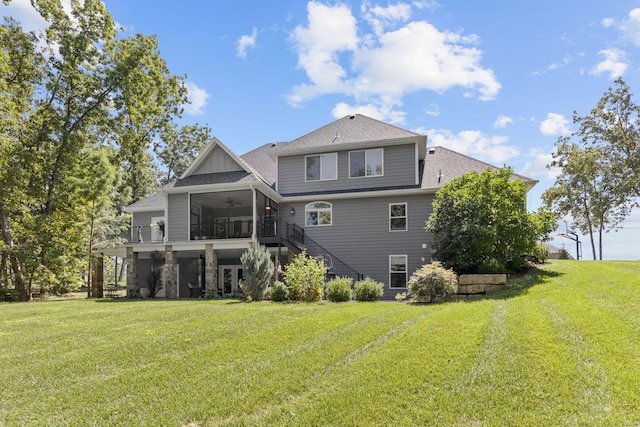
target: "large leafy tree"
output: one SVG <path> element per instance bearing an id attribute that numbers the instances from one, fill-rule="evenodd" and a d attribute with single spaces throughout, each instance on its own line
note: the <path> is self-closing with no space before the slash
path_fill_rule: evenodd
<path id="1" fill-rule="evenodd" d="M 631 209 L 631 199 L 619 189 L 624 185 L 624 177 L 617 176 L 602 148 L 593 145 L 583 146 L 571 142 L 569 137 L 561 137 L 556 145 L 552 166 L 561 166 L 561 173 L 554 185 L 543 193 L 543 200 L 557 215 L 562 216 L 570 215 L 580 232 L 589 236 L 594 260 L 603 256 L 603 233 L 618 228 Z M 594 238 L 595 233 L 599 236 L 597 246 Z"/>
<path id="2" fill-rule="evenodd" d="M 97 202 L 102 196 L 84 194 L 76 184 L 83 174 L 79 172 L 103 165 L 92 161 L 91 152 L 106 150 L 113 166 L 120 170 L 125 182 L 120 193 L 125 195 L 124 187 L 132 187 L 136 200 L 143 197 L 156 185 L 150 152 L 154 138 L 173 127 L 172 120 L 179 116 L 187 97 L 182 77 L 172 75 L 160 56 L 155 38 L 138 35 L 123 38 L 118 32 L 112 18 L 100 0 L 72 1 L 70 15 L 64 11 L 59 0 L 31 0 L 32 5 L 47 23 L 46 29 L 37 35 L 25 33 L 16 22 L 8 21 L 0 27 L 0 117 L 0 224 L 2 228 L 2 242 L 0 247 L 5 265 L 10 265 L 11 277 L 22 300 L 29 299 L 32 282 L 48 286 L 63 286 L 69 282 L 77 281 L 85 267 L 84 256 L 91 238 L 86 226 L 96 219 L 96 210 L 85 209 L 91 198 Z M 108 191 L 108 185 L 102 186 L 95 182 L 100 191 Z"/>
<path id="3" fill-rule="evenodd" d="M 189 165 L 202 150 L 206 144 L 211 138 L 211 129 L 206 125 L 202 126 L 197 123 L 193 125 L 184 125 L 179 129 L 173 128 L 169 129 L 163 134 L 162 141 L 155 144 L 154 151 L 165 167 L 165 169 L 160 179 L 160 183 L 164 185 L 176 179 L 186 170 Z"/>
<path id="4" fill-rule="evenodd" d="M 621 228 L 622 221 L 628 216 L 640 195 L 640 108 L 632 100 L 629 88 L 621 78 L 615 81 L 615 87 L 608 90 L 589 114 L 583 117 L 574 112 L 573 121 L 579 128 L 568 137 L 560 137 L 556 144 L 551 167 L 559 167 L 561 172 L 554 185 L 543 194 L 543 200 L 558 216 L 571 216 L 578 229 L 589 236 L 594 260 L 603 257 L 603 233 Z M 599 237 L 596 245 L 594 235 Z"/>
<path id="5" fill-rule="evenodd" d="M 446 184 L 437 192 L 433 205 L 433 211 L 426 224 L 426 230 L 432 234 L 432 246 L 435 258 L 441 261 L 447 268 L 451 268 L 459 274 L 473 272 L 497 273 L 519 268 L 522 255 L 530 253 L 539 240 L 544 240 L 553 229 L 555 219 L 549 212 L 542 210 L 536 213 L 526 211 L 526 185 L 521 181 L 512 179 L 513 173 L 510 168 L 504 168 L 496 171 L 488 169 L 481 173 L 472 172 L 457 178 Z"/>

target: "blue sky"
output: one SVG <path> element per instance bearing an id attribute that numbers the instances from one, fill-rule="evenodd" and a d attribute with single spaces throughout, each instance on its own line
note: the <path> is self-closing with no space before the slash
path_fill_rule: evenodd
<path id="1" fill-rule="evenodd" d="M 264 143 L 292 140 L 349 113 L 357 112 L 427 135 L 429 144 L 445 146 L 496 165 L 510 164 L 515 171 L 541 181 L 529 194 L 529 208 L 539 207 L 541 193 L 554 183 L 554 172 L 546 168 L 557 137 L 573 131 L 572 114 L 587 115 L 618 75 L 623 77 L 640 103 L 640 0 L 615 2 L 565 0 L 460 2 L 427 0 L 388 2 L 362 1 L 288 1 L 264 2 L 253 0 L 222 1 L 104 0 L 105 5 L 126 34 L 140 33 L 157 35 L 162 55 L 173 73 L 186 75 L 193 103 L 186 108 L 183 122 L 208 124 L 219 139 L 240 155 Z M 608 259 L 640 259 L 640 209 L 636 209 L 622 230 L 605 235 L 604 257 Z M 13 15 L 30 29 L 40 25 L 27 0 L 13 0 L 10 7 L 2 7 L 4 15 Z M 591 249 L 584 235 L 583 252 L 589 258 Z M 572 242 L 566 241 L 567 248 L 574 252 Z"/>

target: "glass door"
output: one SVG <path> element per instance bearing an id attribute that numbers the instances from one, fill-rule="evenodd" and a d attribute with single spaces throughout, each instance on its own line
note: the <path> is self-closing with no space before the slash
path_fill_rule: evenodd
<path id="1" fill-rule="evenodd" d="M 239 284 L 243 277 L 243 269 L 242 265 L 234 265 L 230 266 L 219 266 L 219 287 L 222 291 L 222 296 L 227 296 L 241 293 Z"/>

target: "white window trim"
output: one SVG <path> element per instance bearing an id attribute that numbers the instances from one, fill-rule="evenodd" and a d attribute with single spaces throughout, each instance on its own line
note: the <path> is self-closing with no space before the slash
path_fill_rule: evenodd
<path id="1" fill-rule="evenodd" d="M 385 168 L 384 165 L 384 148 L 375 148 L 373 149 L 366 149 L 349 151 L 348 156 L 348 169 L 349 179 L 357 179 L 370 178 L 383 177 Z M 367 175 L 366 173 L 367 157 L 367 153 L 376 150 L 380 150 L 382 154 L 381 156 L 382 168 L 382 173 L 378 175 Z M 365 176 L 351 176 L 351 153 L 355 153 L 358 152 L 365 152 Z"/>
<path id="2" fill-rule="evenodd" d="M 333 220 L 332 203 L 324 201 L 314 201 L 305 205 L 304 220 L 305 227 L 325 227 L 332 226 Z M 311 225 L 307 223 L 307 215 L 309 211 L 318 211 L 318 224 L 315 225 L 311 224 Z M 331 222 L 328 224 L 320 224 L 319 217 L 320 217 L 319 212 L 322 211 L 329 211 L 330 215 Z M 329 205 L 329 208 L 311 209 L 307 208 L 311 205 L 313 205 L 317 203 L 325 203 Z"/>
<path id="3" fill-rule="evenodd" d="M 399 254 L 397 255 L 389 255 L 389 288 L 392 289 L 405 289 L 407 288 L 408 280 L 408 258 L 406 254 Z M 401 272 L 392 272 L 391 265 L 392 267 L 392 257 L 404 257 L 404 261 L 405 269 L 404 273 L 405 275 L 405 286 L 403 287 L 392 287 L 392 282 L 391 278 L 392 274 L 401 274 Z"/>
<path id="4" fill-rule="evenodd" d="M 338 180 L 338 156 L 335 152 L 333 153 L 324 153 L 309 155 L 305 156 L 305 182 L 310 182 L 327 181 Z M 323 156 L 327 155 L 335 155 L 335 168 L 336 174 L 335 178 L 322 178 L 322 170 Z M 320 157 L 320 179 L 316 180 L 309 180 L 307 172 L 307 157 Z"/>
<path id="5" fill-rule="evenodd" d="M 389 209 L 388 213 L 389 217 L 389 232 L 404 232 L 408 231 L 408 203 L 406 202 L 399 202 L 397 203 L 390 203 L 389 205 Z M 400 216 L 396 217 L 391 217 L 391 211 L 392 213 L 391 207 L 395 205 L 404 205 L 405 207 L 405 215 L 401 217 Z M 394 218 L 398 219 L 400 218 L 404 218 L 405 220 L 405 228 L 403 229 L 395 229 L 395 230 L 391 228 L 391 220 Z"/>

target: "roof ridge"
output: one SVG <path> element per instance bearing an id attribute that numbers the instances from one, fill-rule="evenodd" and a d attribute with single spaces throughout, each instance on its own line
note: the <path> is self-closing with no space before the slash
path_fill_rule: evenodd
<path id="1" fill-rule="evenodd" d="M 451 149 L 450 148 L 438 145 L 439 146 L 433 146 L 430 148 L 437 148 L 449 151 L 449 152 L 454 153 L 460 156 L 463 156 L 467 158 L 476 162 L 481 163 L 491 168 L 501 169 L 505 166 L 511 167 L 505 164 L 501 167 L 491 164 L 487 162 L 471 156 Z M 513 171 L 513 175 L 515 175 L 529 181 L 537 181 L 537 180 L 520 174 Z"/>

